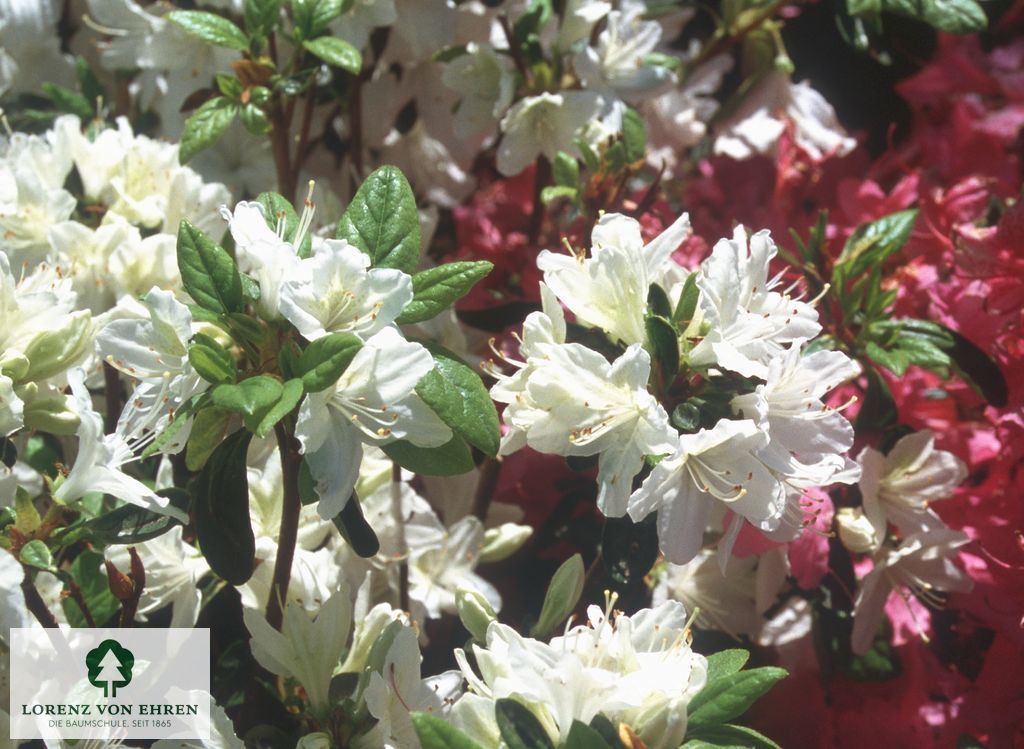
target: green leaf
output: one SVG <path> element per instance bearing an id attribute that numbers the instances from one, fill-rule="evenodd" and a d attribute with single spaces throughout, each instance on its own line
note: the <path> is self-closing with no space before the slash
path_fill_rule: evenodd
<path id="1" fill-rule="evenodd" d="M 524 705 L 512 699 L 505 698 L 496 700 L 495 707 L 496 720 L 502 739 L 509 749 L 555 749 L 550 739 L 536 716 Z"/>
<path id="2" fill-rule="evenodd" d="M 334 37 L 321 37 L 315 39 L 304 41 L 302 46 L 314 55 L 330 65 L 341 68 L 355 75 L 359 73 L 362 67 L 362 59 L 359 50 L 342 39 Z"/>
<path id="3" fill-rule="evenodd" d="M 171 517 L 131 504 L 125 504 L 105 514 L 94 518 L 81 525 L 69 528 L 67 534 L 61 536 L 61 542 L 66 544 L 81 538 L 86 538 L 99 545 L 113 545 L 142 543 L 162 535 L 180 522 Z M 167 496 L 173 505 L 182 509 L 187 509 L 187 498 L 181 490 L 164 489 L 157 492 L 160 496 Z"/>
<path id="4" fill-rule="evenodd" d="M 700 295 L 700 291 L 697 285 L 697 278 L 698 274 L 695 272 L 689 275 L 684 283 L 676 308 L 672 316 L 672 323 L 688 323 L 693 317 L 696 310 Z"/>
<path id="5" fill-rule="evenodd" d="M 880 13 L 882 8 L 882 0 L 846 0 L 846 6 L 848 14 L 852 16 L 865 15 L 876 15 Z"/>
<path id="6" fill-rule="evenodd" d="M 256 198 L 256 202 L 260 203 L 264 210 L 264 217 L 269 228 L 276 232 L 279 221 L 283 221 L 283 237 L 289 241 L 293 241 L 299 225 L 299 217 L 291 203 L 278 193 L 274 192 L 263 192 Z M 301 257 L 308 257 L 311 251 L 311 234 L 307 231 L 296 253 Z"/>
<path id="7" fill-rule="evenodd" d="M 890 256 L 903 247 L 910 235 L 917 216 L 917 209 L 912 209 L 891 214 L 873 222 L 862 224 L 851 234 L 834 266 L 833 280 L 837 287 L 845 288 L 845 280 L 859 278 L 866 270 L 882 264 Z"/>
<path id="8" fill-rule="evenodd" d="M 431 319 L 468 293 L 476 283 L 486 276 L 494 268 L 490 261 L 458 261 L 445 264 L 416 273 L 412 278 L 413 298 L 395 321 L 399 324 L 411 324 Z"/>
<path id="9" fill-rule="evenodd" d="M 940 31 L 957 34 L 965 34 L 984 31 L 988 24 L 984 9 L 974 0 L 920 0 L 921 12 L 921 18 Z"/>
<path id="10" fill-rule="evenodd" d="M 200 152 L 212 146 L 224 133 L 231 124 L 238 111 L 238 105 L 226 97 L 220 96 L 206 102 L 197 109 L 186 121 L 183 128 L 179 150 L 179 162 L 184 165 Z"/>
<path id="11" fill-rule="evenodd" d="M 168 13 L 165 17 L 191 35 L 211 44 L 241 51 L 247 50 L 250 42 L 244 32 L 228 19 L 209 12 L 197 11 L 176 10 Z"/>
<path id="12" fill-rule="evenodd" d="M 296 364 L 296 376 L 301 377 L 306 392 L 319 392 L 334 385 L 345 371 L 362 346 L 362 341 L 352 333 L 336 332 L 319 338 L 310 343 L 298 358 Z"/>
<path id="13" fill-rule="evenodd" d="M 633 107 L 627 107 L 622 117 L 623 139 L 626 159 L 632 163 L 644 158 L 646 151 L 646 129 L 643 118 Z"/>
<path id="14" fill-rule="evenodd" d="M 855 430 L 882 430 L 895 424 L 897 419 L 897 409 L 889 386 L 874 367 L 865 367 L 865 373 L 868 383 L 863 402 L 855 420 Z"/>
<path id="15" fill-rule="evenodd" d="M 419 259 L 421 237 L 416 201 L 409 183 L 397 167 L 386 165 L 372 172 L 359 188 L 338 224 L 336 236 L 359 248 L 369 256 L 374 267 L 396 268 L 411 274 L 415 271 Z"/>
<path id="16" fill-rule="evenodd" d="M 597 713 L 591 720 L 589 725 L 608 745 L 617 748 L 620 742 L 616 728 L 608 718 L 601 713 Z"/>
<path id="17" fill-rule="evenodd" d="M 85 603 L 97 626 L 102 626 L 110 621 L 120 609 L 120 603 L 109 590 L 108 579 L 104 570 L 104 555 L 98 551 L 86 549 L 77 555 L 68 570 L 67 575 L 78 585 Z M 69 597 L 62 600 L 63 609 L 69 624 L 73 627 L 88 627 L 89 625 L 78 605 Z"/>
<path id="18" fill-rule="evenodd" d="M 258 136 L 268 135 L 271 132 L 272 126 L 268 117 L 261 107 L 250 101 L 242 107 L 239 113 L 240 119 L 244 127 L 251 133 Z"/>
<path id="19" fill-rule="evenodd" d="M 739 648 L 720 651 L 707 656 L 707 682 L 712 681 L 717 678 L 727 676 L 739 672 L 749 659 L 749 652 Z"/>
<path id="20" fill-rule="evenodd" d="M 578 195 L 578 190 L 574 187 L 570 187 L 559 185 L 549 185 L 542 188 L 541 195 L 541 201 L 545 204 L 549 204 L 559 199 L 564 198 L 575 201 Z"/>
<path id="21" fill-rule="evenodd" d="M 958 371 L 977 386 L 988 403 L 999 408 L 1005 407 L 1008 401 L 1008 387 L 1006 379 L 997 363 L 987 354 L 970 340 L 956 331 L 948 330 L 954 342 L 949 354 Z"/>
<path id="22" fill-rule="evenodd" d="M 609 744 L 599 732 L 593 728 L 575 719 L 572 724 L 563 749 L 617 749 Z"/>
<path id="23" fill-rule="evenodd" d="M 468 737 L 448 721 L 423 712 L 413 711 L 410 716 L 422 749 L 482 749 L 479 744 Z"/>
<path id="24" fill-rule="evenodd" d="M 197 472 L 201 470 L 216 447 L 223 439 L 230 423 L 232 411 L 212 404 L 200 410 L 194 418 L 186 449 L 186 466 L 190 471 Z"/>
<path id="25" fill-rule="evenodd" d="M 380 551 L 380 545 L 378 537 L 366 520 L 361 509 L 361 504 L 354 493 L 339 513 L 333 519 L 333 523 L 345 540 L 358 555 L 363 558 L 369 558 L 374 556 Z"/>
<path id="26" fill-rule="evenodd" d="M 489 455 L 496 456 L 500 443 L 500 423 L 495 406 L 479 375 L 453 353 L 436 343 L 424 341 L 423 345 L 429 350 L 434 359 L 434 369 L 421 378 L 416 387 L 416 393 L 456 434 Z"/>
<path id="27" fill-rule="evenodd" d="M 745 749 L 780 749 L 776 743 L 753 729 L 741 726 L 728 724 L 705 727 L 697 732 L 683 745 L 683 749 L 710 749 L 714 748 Z M 687 736 L 691 735 L 688 729 Z"/>
<path id="28" fill-rule="evenodd" d="M 688 707 L 688 731 L 696 732 L 700 728 L 725 723 L 742 715 L 750 706 L 776 683 L 788 675 L 784 669 L 773 667 L 763 667 L 736 673 L 710 680 L 700 692 L 693 698 Z"/>
<path id="29" fill-rule="evenodd" d="M 303 382 L 299 379 L 292 379 L 284 382 L 280 397 L 261 418 L 254 431 L 258 437 L 265 437 L 275 426 L 279 421 L 290 413 L 297 407 L 304 394 Z"/>
<path id="30" fill-rule="evenodd" d="M 649 287 L 647 301 L 648 308 L 651 314 L 670 319 L 672 315 L 671 303 L 664 289 L 656 283 L 652 283 Z"/>
<path id="31" fill-rule="evenodd" d="M 245 27 L 250 34 L 261 36 L 267 36 L 276 25 L 280 16 L 283 0 L 246 0 L 244 11 Z"/>
<path id="32" fill-rule="evenodd" d="M 675 379 L 680 367 L 680 354 L 678 340 L 675 328 L 667 319 L 654 315 L 648 315 L 645 319 L 645 324 L 648 344 L 653 355 L 652 358 L 663 387 L 670 385 Z"/>
<path id="33" fill-rule="evenodd" d="M 401 440 L 381 445 L 382 450 L 393 460 L 403 467 L 415 473 L 439 476 L 459 475 L 472 470 L 475 466 L 470 450 L 463 439 L 455 435 L 450 441 L 439 447 L 420 447 L 405 440 Z"/>
<path id="34" fill-rule="evenodd" d="M 251 577 L 254 568 L 255 540 L 250 521 L 246 453 L 253 434 L 245 430 L 238 430 L 227 438 L 215 449 L 196 481 L 195 508 L 195 522 L 197 538 L 203 554 L 215 573 L 233 585 L 241 585 Z"/>
<path id="35" fill-rule="evenodd" d="M 43 92 L 54 104 L 59 111 L 74 114 L 86 121 L 91 120 L 95 114 L 94 104 L 90 103 L 86 97 L 79 93 L 50 82 L 45 82 L 40 85 Z"/>
<path id="36" fill-rule="evenodd" d="M 639 585 L 657 560 L 658 551 L 657 532 L 655 520 L 657 516 L 653 513 L 639 522 L 633 522 L 628 516 L 607 519 L 602 534 L 601 546 L 603 563 L 610 578 L 619 585 Z"/>
<path id="37" fill-rule="evenodd" d="M 81 92 L 87 102 L 95 106 L 98 98 L 105 98 L 105 90 L 85 58 L 79 56 L 75 58 L 76 74 Z M 89 119 L 95 116 L 95 109 L 89 113 Z"/>
<path id="38" fill-rule="evenodd" d="M 548 587 L 538 620 L 531 630 L 530 637 L 544 639 L 559 627 L 575 608 L 583 591 L 585 572 L 581 555 L 577 553 L 564 562 L 554 574 Z"/>
<path id="39" fill-rule="evenodd" d="M 198 333 L 194 337 L 188 351 L 188 360 L 199 375 L 212 384 L 217 384 L 234 381 L 237 375 L 237 368 L 232 354 L 214 339 L 204 334 Z"/>
<path id="40" fill-rule="evenodd" d="M 34 539 L 25 544 L 21 549 L 19 558 L 22 563 L 36 569 L 52 572 L 56 572 L 51 551 L 43 541 L 38 539 Z"/>
<path id="41" fill-rule="evenodd" d="M 329 23 L 342 14 L 351 4 L 351 0 L 292 0 L 292 6 L 295 25 L 301 39 L 308 39 L 318 35 L 327 29 Z"/>
<path id="42" fill-rule="evenodd" d="M 910 361 L 902 351 L 896 349 L 892 350 L 887 350 L 873 342 L 867 342 L 865 349 L 865 354 L 873 361 L 889 370 L 898 376 L 902 376 L 905 372 L 910 363 Z"/>
<path id="43" fill-rule="evenodd" d="M 185 218 L 180 223 L 177 239 L 177 260 L 184 288 L 200 307 L 218 314 L 237 311 L 242 308 L 243 302 L 241 279 L 235 262 L 226 251 Z"/>
<path id="44" fill-rule="evenodd" d="M 553 168 L 552 172 L 556 185 L 571 188 L 575 191 L 579 185 L 579 165 L 577 159 L 573 156 L 563 151 L 558 151 L 555 156 L 553 163 Z"/>
<path id="45" fill-rule="evenodd" d="M 600 166 L 600 160 L 588 143 L 581 139 L 575 139 L 574 144 L 580 153 L 586 167 L 593 172 L 598 170 Z"/>

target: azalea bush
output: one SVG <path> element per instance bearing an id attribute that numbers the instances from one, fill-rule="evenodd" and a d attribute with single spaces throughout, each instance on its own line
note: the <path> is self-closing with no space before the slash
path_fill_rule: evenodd
<path id="1" fill-rule="evenodd" d="M 211 629 L 213 736 L 192 746 L 602 749 L 731 747 L 1012 746 L 1024 736 L 1022 421 L 1024 14 L 1008 2 L 730 0 L 708 5 L 667 0 L 195 0 L 0 0 L 0 549 L 0 644 L 8 651 L 10 627 L 199 627 Z"/>

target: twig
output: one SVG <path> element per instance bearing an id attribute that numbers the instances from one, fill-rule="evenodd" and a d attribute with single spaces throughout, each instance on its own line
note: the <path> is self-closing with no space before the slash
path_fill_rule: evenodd
<path id="1" fill-rule="evenodd" d="M 528 240 L 531 245 L 536 245 L 539 239 L 545 216 L 545 206 L 542 200 L 542 192 L 550 180 L 551 174 L 551 165 L 547 158 L 541 154 L 536 161 L 534 187 L 533 203 L 528 232 Z"/>
<path id="2" fill-rule="evenodd" d="M 112 434 L 116 429 L 122 409 L 121 396 L 121 385 L 118 372 L 108 362 L 103 362 L 105 409 L 105 419 L 104 428 L 106 434 Z"/>
<path id="3" fill-rule="evenodd" d="M 485 521 L 491 503 L 493 499 L 499 478 L 501 466 L 501 462 L 495 458 L 489 456 L 480 464 L 478 480 L 472 503 L 472 515 L 478 518 L 481 522 Z"/>
<path id="4" fill-rule="evenodd" d="M 297 145 L 291 161 L 291 187 L 292 195 L 296 194 L 300 171 L 303 163 L 307 147 L 316 97 L 316 87 L 312 85 L 306 94 Z"/>
<path id="5" fill-rule="evenodd" d="M 69 578 L 65 581 L 68 590 L 69 596 L 75 603 L 82 614 L 88 626 L 94 629 L 97 625 L 95 620 L 80 588 L 74 580 Z"/>
<path id="6" fill-rule="evenodd" d="M 290 415 L 275 426 L 275 434 L 277 439 L 282 467 L 283 497 L 282 513 L 277 552 L 274 565 L 273 579 L 267 606 L 266 617 L 269 624 L 280 630 L 283 617 L 283 607 L 287 596 L 297 539 L 301 503 L 298 485 L 299 470 L 301 458 L 290 427 L 294 422 Z"/>
<path id="7" fill-rule="evenodd" d="M 35 586 L 27 570 L 22 581 L 21 586 L 24 596 L 27 608 L 35 617 L 44 628 L 58 628 L 58 623 L 54 615 L 49 609 L 43 600 Z"/>
<path id="8" fill-rule="evenodd" d="M 392 482 L 391 486 L 392 502 L 392 514 L 397 530 L 396 534 L 398 547 L 397 553 L 400 560 L 399 573 L 399 608 L 404 611 L 410 611 L 408 552 L 405 535 L 405 519 L 402 512 L 401 499 L 401 467 L 396 463 L 392 464 Z"/>

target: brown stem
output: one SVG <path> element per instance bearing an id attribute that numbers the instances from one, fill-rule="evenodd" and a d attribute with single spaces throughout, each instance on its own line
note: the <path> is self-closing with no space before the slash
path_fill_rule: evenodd
<path id="1" fill-rule="evenodd" d="M 399 573 L 399 608 L 403 611 L 410 611 L 408 556 L 408 550 L 405 537 L 405 520 L 402 512 L 401 501 L 401 468 L 396 461 L 392 466 L 392 515 L 397 529 L 398 547 L 397 551 L 400 560 Z"/>
<path id="2" fill-rule="evenodd" d="M 312 118 L 316 97 L 316 90 L 312 85 L 306 93 L 298 141 L 291 163 L 291 187 L 293 195 L 297 193 L 299 175 L 304 159 L 312 123 Z"/>
<path id="3" fill-rule="evenodd" d="M 105 409 L 105 421 L 104 426 L 106 435 L 115 432 L 122 409 L 121 396 L 121 385 L 118 372 L 109 363 L 103 362 Z"/>
<path id="4" fill-rule="evenodd" d="M 70 597 L 75 603 L 82 614 L 89 628 L 95 628 L 97 625 L 80 588 L 74 580 L 68 579 L 66 584 Z"/>
<path id="5" fill-rule="evenodd" d="M 26 571 L 21 586 L 28 610 L 30 611 L 44 628 L 58 628 L 58 622 L 41 597 L 30 576 L 28 571 Z"/>
<path id="6" fill-rule="evenodd" d="M 501 466 L 501 462 L 495 458 L 488 457 L 480 464 L 478 481 L 472 503 L 472 514 L 482 522 L 485 521 L 490 505 L 493 499 L 499 478 Z"/>
<path id="7" fill-rule="evenodd" d="M 357 190 L 363 175 L 363 136 L 362 87 L 365 80 L 362 73 L 354 79 L 351 97 L 349 150 L 353 169 L 353 179 L 352 190 L 353 194 Z"/>
<path id="8" fill-rule="evenodd" d="M 549 160 L 541 154 L 536 161 L 535 172 L 533 203 L 528 232 L 528 240 L 531 245 L 536 245 L 540 237 L 545 215 L 545 206 L 541 198 L 543 190 L 551 179 L 551 166 Z"/>
<path id="9" fill-rule="evenodd" d="M 134 546 L 129 546 L 127 550 L 130 556 L 130 576 L 132 584 L 132 592 L 127 598 L 122 600 L 122 606 L 120 615 L 119 626 L 125 628 L 133 626 L 140 599 L 146 583 L 146 578 L 144 566 Z"/>
<path id="10" fill-rule="evenodd" d="M 279 192 L 290 202 L 294 202 L 294 186 L 291 181 L 291 170 L 289 149 L 290 123 L 286 117 L 279 100 L 270 108 L 269 115 L 272 127 L 270 138 Z"/>
<path id="11" fill-rule="evenodd" d="M 288 417 L 274 426 L 282 464 L 283 500 L 281 523 L 271 589 L 266 613 L 267 623 L 280 630 L 283 617 L 283 604 L 287 596 L 297 539 L 301 503 L 298 483 L 301 458 L 296 441 L 292 435 L 290 425 L 294 423 L 292 417 Z"/>

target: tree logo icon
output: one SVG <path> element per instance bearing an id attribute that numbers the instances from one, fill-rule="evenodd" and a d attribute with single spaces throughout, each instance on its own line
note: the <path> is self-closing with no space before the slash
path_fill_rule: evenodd
<path id="1" fill-rule="evenodd" d="M 102 642 L 95 648 L 89 651 L 86 656 L 86 663 L 88 671 L 88 680 L 94 686 L 103 688 L 104 697 L 115 698 L 117 688 L 127 686 L 132 678 L 132 669 L 134 665 L 134 654 L 115 640 L 107 639 Z"/>

